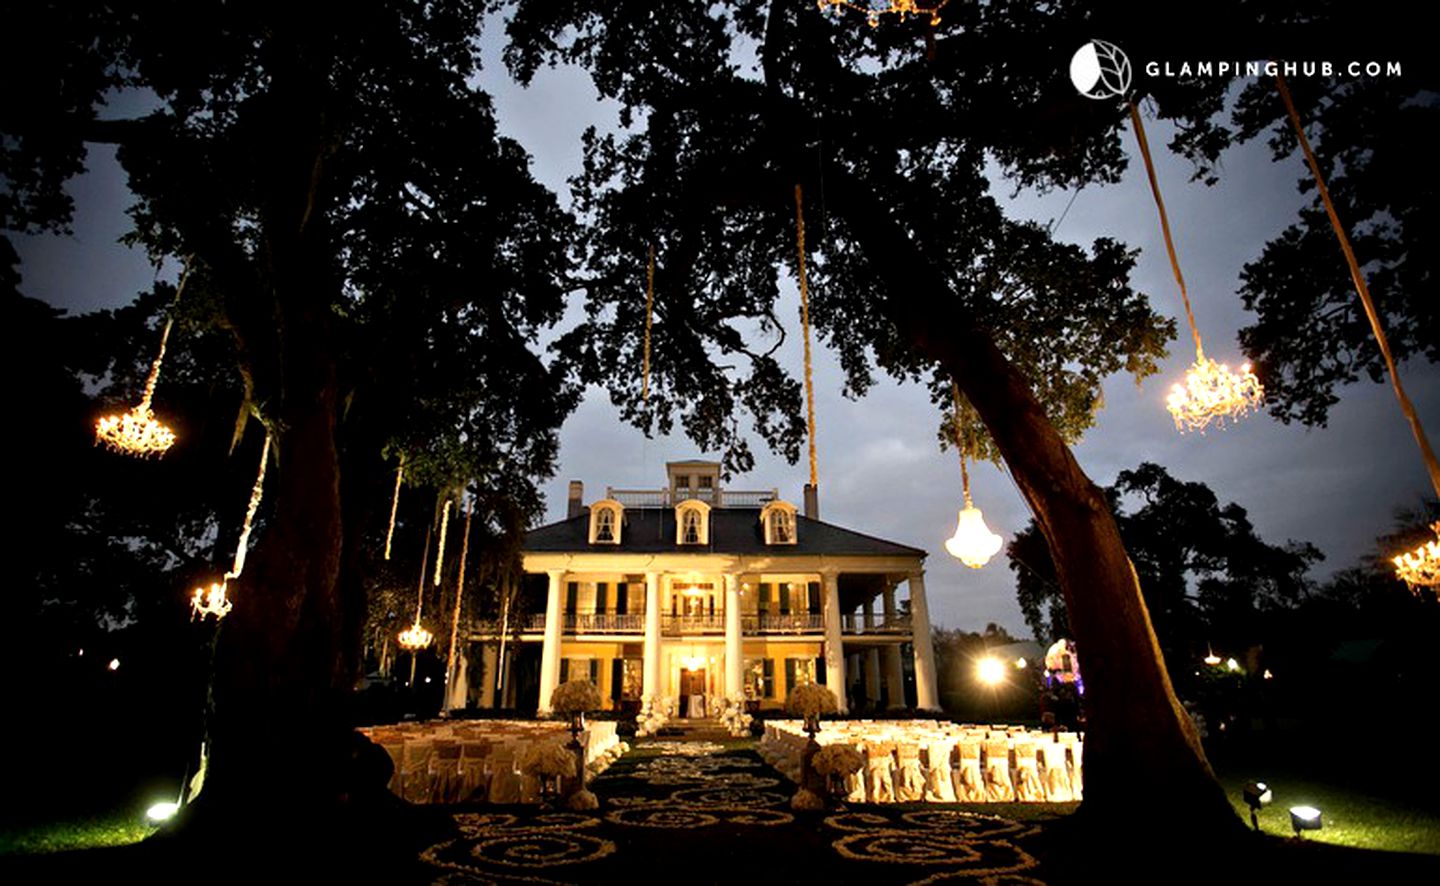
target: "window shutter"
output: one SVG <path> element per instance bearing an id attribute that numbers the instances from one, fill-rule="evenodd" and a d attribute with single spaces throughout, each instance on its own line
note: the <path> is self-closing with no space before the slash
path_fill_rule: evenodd
<path id="1" fill-rule="evenodd" d="M 775 676 L 774 659 L 767 658 L 763 660 L 763 697 L 768 698 L 775 698 Z"/>
<path id="2" fill-rule="evenodd" d="M 791 611 L 791 595 L 788 585 L 782 584 L 777 586 L 779 593 L 779 603 L 780 601 L 779 611 L 781 615 L 789 615 Z"/>
<path id="3" fill-rule="evenodd" d="M 569 582 L 567 585 L 567 593 L 565 607 L 566 612 L 572 614 L 576 612 L 578 605 L 578 590 L 579 586 L 578 582 Z"/>
<path id="4" fill-rule="evenodd" d="M 759 586 L 759 594 L 757 604 L 757 608 L 760 615 L 769 615 L 771 599 L 771 585 L 767 583 L 761 583 Z"/>
<path id="5" fill-rule="evenodd" d="M 785 661 L 785 668 L 784 668 L 787 698 L 790 692 L 795 688 L 796 674 L 796 660 L 788 657 Z"/>
<path id="6" fill-rule="evenodd" d="M 591 658 L 589 661 L 589 679 L 592 684 L 598 687 L 599 683 L 599 658 Z"/>
<path id="7" fill-rule="evenodd" d="M 628 614 L 628 583 L 622 582 L 617 584 L 616 589 L 616 613 L 622 615 Z"/>
<path id="8" fill-rule="evenodd" d="M 808 588 L 809 614 L 820 614 L 822 610 L 822 606 L 821 587 L 819 582 L 809 582 Z"/>
<path id="9" fill-rule="evenodd" d="M 624 676 L 624 660 L 620 658 L 612 659 L 611 674 L 610 699 L 617 702 L 622 699 Z"/>
<path id="10" fill-rule="evenodd" d="M 562 684 L 569 681 L 569 660 L 563 657 L 560 661 L 560 671 L 559 682 Z"/>
<path id="11" fill-rule="evenodd" d="M 820 656 L 815 659 L 815 681 L 821 685 L 826 685 L 828 677 L 824 657 Z"/>
<path id="12" fill-rule="evenodd" d="M 596 587 L 596 595 L 595 610 L 598 614 L 607 612 L 608 596 L 608 584 L 604 582 L 599 582 Z"/>

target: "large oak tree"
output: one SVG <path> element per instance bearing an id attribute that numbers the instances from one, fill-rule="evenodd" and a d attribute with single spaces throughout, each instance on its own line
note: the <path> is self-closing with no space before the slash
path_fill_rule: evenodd
<path id="1" fill-rule="evenodd" d="M 275 441 L 256 548 L 231 592 L 236 608 L 219 626 L 208 728 L 210 770 L 193 819 L 305 832 L 357 791 L 346 707 L 358 670 L 367 577 L 382 545 L 396 456 L 405 453 L 414 482 L 444 490 L 467 486 L 478 498 L 477 517 L 496 534 L 515 533 L 541 506 L 534 481 L 553 471 L 559 424 L 579 400 L 564 364 L 542 360 L 538 336 L 564 310 L 570 219 L 531 177 L 525 152 L 498 134 L 489 98 L 475 87 L 480 5 L 360 2 L 338 16 L 302 16 L 291 3 L 28 5 L 9 30 L 29 51 L 5 54 L 2 227 L 12 230 L 64 230 L 71 210 L 63 182 L 82 168 L 86 143 L 113 142 L 135 198 L 135 236 L 153 255 L 194 256 L 183 310 L 195 321 L 225 331 L 239 395 L 223 407 Z M 119 91 L 148 105 L 148 113 L 125 120 L 107 115 L 106 99 Z M 184 589 L 164 588 L 178 606 Z M 419 532 L 402 543 L 419 552 Z"/>
<path id="2" fill-rule="evenodd" d="M 1070 187 L 1116 180 L 1125 168 L 1125 104 L 1080 98 L 1065 73 L 1072 52 L 1097 35 L 1159 58 L 1281 58 L 1340 45 L 1294 25 L 1314 17 L 1290 8 L 1227 2 L 1158 37 L 1145 4 L 950 3 L 934 29 L 923 18 L 866 27 L 861 16 L 821 14 L 809 0 L 745 0 L 703 5 L 522 0 L 513 5 L 507 62 L 523 82 L 546 64 L 577 63 L 622 110 L 615 131 L 587 134 L 585 168 L 574 186 L 585 229 L 589 317 L 565 342 L 634 422 L 664 430 L 676 419 L 704 447 L 722 447 L 731 468 L 749 463 L 734 415 L 738 405 L 751 411 L 759 435 L 789 455 L 799 448 L 798 388 L 754 340 L 778 326 L 776 267 L 794 262 L 796 185 L 803 190 L 810 227 L 813 318 L 819 335 L 838 351 L 851 391 L 863 393 L 876 369 L 927 383 L 942 405 L 953 377 L 1016 481 L 1049 547 L 1086 666 L 1090 713 L 1083 818 L 1111 821 L 1129 815 L 1137 782 L 1167 804 L 1166 832 L 1229 832 L 1236 822 L 1171 687 L 1137 581 L 1104 492 L 1085 475 L 1066 445 L 1093 421 L 1102 377 L 1123 369 L 1141 378 L 1151 372 L 1174 328 L 1127 285 L 1132 256 L 1108 239 L 1083 249 L 1053 241 L 1046 229 L 1007 218 L 988 183 L 991 166 L 1022 187 Z M 1139 77 L 1138 93 L 1178 126 L 1172 147 L 1197 162 L 1197 176 L 1209 177 L 1233 132 L 1216 119 L 1225 103 L 1225 80 Z M 654 376 L 648 403 L 639 396 L 643 300 L 637 293 L 649 247 L 657 249 Z"/>

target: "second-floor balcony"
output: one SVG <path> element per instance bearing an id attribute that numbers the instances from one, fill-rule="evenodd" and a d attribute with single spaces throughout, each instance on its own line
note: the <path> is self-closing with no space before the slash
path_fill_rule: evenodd
<path id="1" fill-rule="evenodd" d="M 645 631 L 645 613 L 570 612 L 561 614 L 563 634 L 624 634 L 643 635 Z M 741 616 L 741 630 L 744 635 L 775 635 L 824 634 L 824 617 L 817 613 L 746 613 Z M 702 635 L 723 635 L 727 629 L 724 612 L 691 615 L 662 614 L 660 627 L 663 636 Z M 862 615 L 843 615 L 841 621 L 842 635 L 902 635 L 911 633 L 912 623 L 909 615 L 898 615 L 887 619 L 875 617 L 868 624 Z M 526 615 L 521 622 L 521 631 L 525 633 L 543 633 L 546 619 L 543 613 Z M 487 625 L 486 630 L 497 630 L 499 625 Z"/>
<path id="2" fill-rule="evenodd" d="M 872 618 L 868 623 L 864 617 L 851 614 L 842 616 L 842 634 L 847 635 L 876 634 L 906 634 L 911 633 L 912 623 L 909 615 L 896 615 L 887 619 L 880 617 Z"/>

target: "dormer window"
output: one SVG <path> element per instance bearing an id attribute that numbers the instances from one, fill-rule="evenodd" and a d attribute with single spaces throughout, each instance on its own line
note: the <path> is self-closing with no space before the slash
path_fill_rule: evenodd
<path id="1" fill-rule="evenodd" d="M 677 530 L 676 543 L 680 545 L 702 545 L 709 544 L 708 529 L 709 506 L 702 501 L 691 499 L 680 503 L 675 509 Z"/>
<path id="2" fill-rule="evenodd" d="M 590 509 L 590 519 L 589 542 L 593 544 L 603 544 L 618 545 L 621 540 L 623 521 L 623 505 L 616 501 L 607 499 L 594 503 Z"/>
<path id="3" fill-rule="evenodd" d="M 787 502 L 775 500 L 762 509 L 760 517 L 767 545 L 793 545 L 797 543 L 796 522 L 796 507 Z"/>

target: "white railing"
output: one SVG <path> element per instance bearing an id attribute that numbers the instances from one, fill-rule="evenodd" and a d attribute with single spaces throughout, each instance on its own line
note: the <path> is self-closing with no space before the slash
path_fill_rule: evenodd
<path id="1" fill-rule="evenodd" d="M 691 500 L 700 500 L 717 507 L 748 508 L 759 508 L 779 498 L 778 489 L 760 490 L 722 490 L 698 488 L 673 490 L 663 489 L 621 489 L 607 487 L 606 497 L 628 507 L 669 507 L 680 501 Z"/>
<path id="2" fill-rule="evenodd" d="M 881 617 L 875 618 L 872 624 L 866 625 L 863 615 L 845 614 L 842 618 L 842 633 L 847 635 L 868 634 L 906 634 L 911 632 L 912 623 L 909 615 L 898 615 L 888 619 Z"/>

